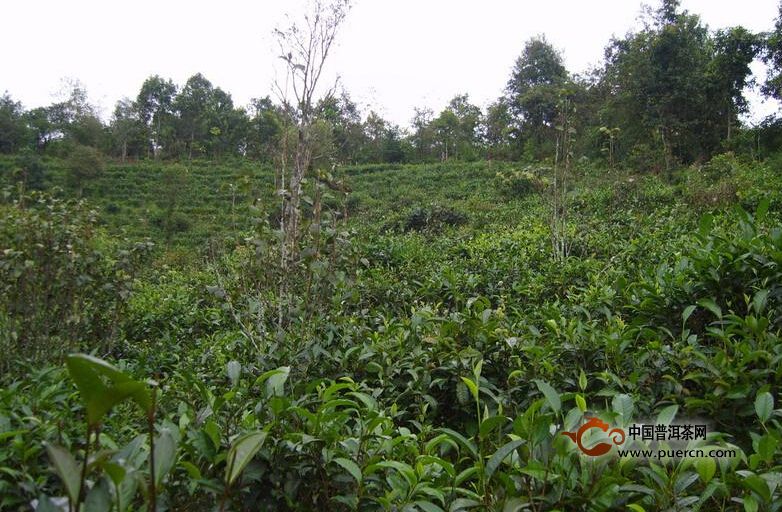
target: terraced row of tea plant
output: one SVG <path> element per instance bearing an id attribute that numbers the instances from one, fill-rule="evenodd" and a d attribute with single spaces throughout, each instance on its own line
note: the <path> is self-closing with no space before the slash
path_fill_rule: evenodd
<path id="1" fill-rule="evenodd" d="M 568 196 L 570 253 L 563 261 L 552 256 L 547 168 L 493 163 L 351 167 L 306 183 L 306 203 L 312 212 L 298 265 L 281 268 L 272 173 L 243 165 L 230 172 L 206 163 L 111 165 L 79 204 L 59 176 L 62 163 L 53 159 L 43 193 L 6 189 L 0 228 L 3 374 L 0 378 L 0 505 L 1 509 L 72 510 L 609 510 L 776 510 L 782 500 L 781 383 L 782 235 L 780 224 L 782 179 L 774 162 L 752 162 L 725 155 L 675 174 L 672 179 L 580 165 Z M 735 450 L 735 457 L 642 459 L 585 456 L 561 431 L 574 431 L 592 415 L 619 428 L 644 419 L 662 424 L 699 418 L 709 423 L 708 435 L 691 446 Z M 188 175 L 187 186 L 176 185 L 176 209 L 191 225 L 169 237 L 145 212 L 165 206 L 167 174 Z M 236 196 L 221 189 L 246 177 L 250 187 Z M 218 231 L 224 242 L 207 250 L 205 241 Z"/>

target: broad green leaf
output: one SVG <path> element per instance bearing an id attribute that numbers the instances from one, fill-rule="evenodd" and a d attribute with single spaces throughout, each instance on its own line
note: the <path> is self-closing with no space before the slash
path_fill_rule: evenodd
<path id="1" fill-rule="evenodd" d="M 425 466 L 432 465 L 436 465 L 440 467 L 446 471 L 450 476 L 455 476 L 455 469 L 451 463 L 441 458 L 435 456 L 425 455 L 421 455 L 416 458 L 416 465 L 420 464 Z"/>
<path id="2" fill-rule="evenodd" d="M 414 469 L 409 465 L 399 461 L 390 460 L 386 461 L 382 461 L 375 464 L 372 464 L 366 468 L 365 473 L 367 474 L 371 474 L 379 468 L 389 468 L 394 469 L 400 473 L 405 479 L 411 488 L 415 487 L 417 481 L 417 477 Z"/>
<path id="3" fill-rule="evenodd" d="M 528 498 L 514 497 L 506 500 L 502 508 L 502 512 L 521 512 L 528 509 L 529 505 Z"/>
<path id="4" fill-rule="evenodd" d="M 479 399 L 479 391 L 477 386 L 475 382 L 468 378 L 462 376 L 461 379 L 468 388 L 471 394 L 476 401 Z"/>
<path id="5" fill-rule="evenodd" d="M 669 425 L 674 419 L 678 411 L 678 405 L 674 404 L 664 408 L 658 415 L 656 422 L 658 424 Z"/>
<path id="6" fill-rule="evenodd" d="M 420 508 L 424 512 L 443 512 L 443 509 L 437 505 L 429 501 L 419 501 L 421 500 L 415 502 L 415 505 Z"/>
<path id="7" fill-rule="evenodd" d="M 561 409 L 561 402 L 560 397 L 556 390 L 546 382 L 539 379 L 535 379 L 534 381 L 539 389 L 543 394 L 552 410 L 557 414 Z"/>
<path id="8" fill-rule="evenodd" d="M 102 478 L 89 492 L 86 497 L 83 508 L 81 510 L 84 512 L 104 512 L 112 510 L 112 499 L 108 479 Z"/>
<path id="9" fill-rule="evenodd" d="M 625 394 L 619 394 L 614 396 L 612 400 L 612 407 L 613 411 L 620 415 L 624 422 L 628 422 L 631 418 L 633 410 L 633 400 L 629 395 Z"/>
<path id="10" fill-rule="evenodd" d="M 760 421 L 764 424 L 770 417 L 773 412 L 774 402 L 773 396 L 768 392 L 764 392 L 757 395 L 755 402 L 755 410 Z"/>
<path id="11" fill-rule="evenodd" d="M 477 449 L 474 443 L 466 438 L 461 434 L 451 429 L 445 428 L 440 428 L 439 431 L 444 433 L 453 439 L 455 439 L 462 447 L 467 449 L 470 453 L 470 455 L 474 458 L 478 456 Z"/>
<path id="12" fill-rule="evenodd" d="M 585 373 L 583 369 L 581 369 L 579 375 L 578 383 L 580 391 L 584 391 L 586 388 L 588 383 L 586 374 Z"/>
<path id="13" fill-rule="evenodd" d="M 758 315 L 762 312 L 766 305 L 767 299 L 770 292 L 768 289 L 762 289 L 755 293 L 753 297 L 753 304 L 752 304 L 754 312 Z"/>
<path id="14" fill-rule="evenodd" d="M 362 481 L 362 474 L 361 469 L 354 461 L 344 458 L 336 458 L 332 460 L 343 468 L 359 483 Z"/>
<path id="15" fill-rule="evenodd" d="M 164 478 L 174 465 L 176 458 L 176 440 L 169 429 L 163 429 L 160 434 L 155 440 L 154 454 L 155 456 L 155 486 L 159 487 Z"/>
<path id="16" fill-rule="evenodd" d="M 46 448 L 55 469 L 63 483 L 66 491 L 70 499 L 71 503 L 75 503 L 78 498 L 80 483 L 80 478 L 81 468 L 69 451 L 59 446 L 47 443 Z"/>
<path id="17" fill-rule="evenodd" d="M 696 305 L 690 305 L 686 307 L 682 313 L 682 324 L 684 325 L 697 307 Z"/>
<path id="18" fill-rule="evenodd" d="M 264 373 L 255 381 L 257 386 L 265 381 L 266 385 L 266 391 L 267 397 L 276 396 L 282 396 L 284 391 L 284 385 L 288 378 L 290 373 L 290 366 L 285 366 Z"/>
<path id="19" fill-rule="evenodd" d="M 771 498 L 771 492 L 766 481 L 757 475 L 751 474 L 742 480 L 743 485 L 757 494 L 765 502 L 770 502 Z"/>
<path id="20" fill-rule="evenodd" d="M 178 464 L 183 468 L 184 468 L 188 475 L 191 480 L 198 480 L 202 479 L 202 475 L 200 469 L 192 463 L 186 461 L 182 461 Z"/>
<path id="21" fill-rule="evenodd" d="M 474 476 L 478 474 L 479 470 L 477 466 L 474 465 L 469 467 L 458 474 L 454 480 L 454 485 L 460 486 L 466 481 Z"/>
<path id="22" fill-rule="evenodd" d="M 483 420 L 480 426 L 479 430 L 481 438 L 484 438 L 497 428 L 507 422 L 508 418 L 504 416 L 491 416 Z"/>
<path id="23" fill-rule="evenodd" d="M 716 316 L 721 319 L 722 317 L 722 311 L 720 307 L 716 303 L 713 299 L 709 298 L 705 298 L 698 301 L 697 303 L 711 312 Z"/>
<path id="24" fill-rule="evenodd" d="M 262 446 L 267 436 L 267 432 L 263 431 L 257 431 L 244 434 L 235 439 L 230 448 L 228 454 L 225 480 L 228 485 L 232 485 L 235 480 L 242 472 L 247 465 Z"/>
<path id="25" fill-rule="evenodd" d="M 463 498 L 456 498 L 451 504 L 449 510 L 451 512 L 455 512 L 463 510 L 466 510 L 478 507 L 482 507 L 484 504 L 481 502 L 473 499 Z"/>
<path id="26" fill-rule="evenodd" d="M 86 408 L 88 425 L 95 428 L 101 421 L 104 415 L 116 404 L 130 397 L 146 412 L 150 412 L 152 405 L 151 394 L 145 383 L 134 380 L 108 363 L 95 357 L 83 354 L 72 354 L 67 357 L 66 362 L 69 374 L 76 384 Z"/>
<path id="27" fill-rule="evenodd" d="M 499 467 L 503 460 L 526 441 L 523 439 L 517 439 L 519 440 L 514 440 L 507 443 L 498 449 L 489 460 L 485 467 L 485 476 L 488 481 L 494 473 Z"/>
<path id="28" fill-rule="evenodd" d="M 123 466 L 119 464 L 112 462 L 105 462 L 103 466 L 104 471 L 108 474 L 115 486 L 119 486 L 122 481 L 125 477 L 127 472 Z"/>
<path id="29" fill-rule="evenodd" d="M 582 412 L 586 412 L 587 408 L 587 404 L 585 399 L 584 398 L 581 394 L 576 394 L 575 396 L 575 400 L 579 410 Z"/>
<path id="30" fill-rule="evenodd" d="M 694 461 L 694 466 L 700 477 L 703 482 L 707 484 L 711 481 L 716 471 L 716 461 L 712 458 L 699 458 Z"/>

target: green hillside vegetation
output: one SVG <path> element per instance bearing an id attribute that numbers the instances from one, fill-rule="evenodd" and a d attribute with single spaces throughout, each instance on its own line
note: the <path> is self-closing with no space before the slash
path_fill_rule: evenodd
<path id="1" fill-rule="evenodd" d="M 526 41 L 501 98 L 482 110 L 460 93 L 438 114 L 418 108 L 409 131 L 359 109 L 347 94 L 313 94 L 326 56 L 351 6 L 347 0 L 314 3 L 308 23 L 275 32 L 289 80 L 302 86 L 278 103 L 263 97 L 244 109 L 199 73 L 180 86 L 157 75 L 147 78 L 135 99 L 122 99 L 106 123 L 78 84 L 64 101 L 28 110 L 6 94 L 0 98 L 0 510 L 48 512 L 229 510 L 330 511 L 776 511 L 782 509 L 782 125 L 778 114 L 749 127 L 745 91 L 755 80 L 768 99 L 781 99 L 782 13 L 767 33 L 752 33 L 740 27 L 712 30 L 672 0 L 645 11 L 642 27 L 608 43 L 601 67 L 584 76 L 566 70 L 562 56 L 542 35 Z M 638 424 L 681 438 L 652 443 Z M 768 65 L 768 77 L 756 80 L 748 66 L 759 59 Z M 297 45 L 303 33 L 319 44 Z"/>
<path id="2" fill-rule="evenodd" d="M 19 298 L 4 293 L 4 354 L 20 352 L 32 341 L 50 347 L 39 359 L 59 353 L 97 350 L 133 378 L 156 380 L 156 442 L 172 444 L 158 496 L 172 507 L 273 507 L 310 509 L 407 507 L 456 509 L 529 503 L 540 509 L 638 505 L 648 511 L 672 507 L 733 508 L 732 498 L 769 505 L 779 498 L 773 479 L 780 463 L 778 412 L 763 405 L 779 380 L 780 212 L 782 180 L 774 163 L 749 162 L 725 154 L 706 165 L 682 170 L 671 183 L 659 177 L 583 166 L 573 171 L 571 253 L 563 263 L 551 258 L 547 191 L 527 184 L 546 183 L 548 169 L 493 163 L 347 168 L 349 219 L 343 224 L 344 198 L 327 199 L 336 215 L 322 253 L 302 269 L 283 331 L 276 331 L 275 271 L 257 252 L 275 237 L 262 228 L 269 214 L 244 195 L 235 203 L 237 233 L 221 229 L 222 249 L 184 259 L 190 264 L 171 266 L 171 252 L 194 250 L 216 223 L 230 224 L 232 196 L 219 192 L 196 205 L 182 201 L 190 226 L 166 243 L 162 229 L 139 214 L 146 204 L 163 211 L 165 164 L 113 165 L 83 194 L 105 200 L 96 217 L 81 218 L 64 202 L 66 239 L 92 248 L 76 256 L 116 270 L 92 273 L 89 279 L 133 291 L 115 298 L 110 318 L 74 318 L 72 310 L 48 307 L 49 314 L 63 317 L 47 326 L 15 314 Z M 42 494 L 55 496 L 67 491 L 47 468 L 46 443 L 62 444 L 78 458 L 84 443 L 84 406 L 64 367 L 6 361 L 0 417 L 8 444 L 1 483 L 4 507 L 17 507 Z M 710 444 L 741 449 L 740 455 L 713 468 L 710 462 L 674 461 L 669 464 L 583 460 L 549 424 L 576 425 L 587 411 L 603 411 L 615 424 L 667 413 L 713 420 Z M 109 459 L 124 468 L 129 503 L 136 503 L 148 484 L 144 414 L 121 404 L 101 419 L 101 448 L 123 448 L 88 471 L 95 496 L 111 488 Z M 58 219 L 46 199 L 35 195 L 21 211 L 17 199 L 4 206 L 3 237 L 14 236 L 21 255 L 4 256 L 3 287 L 19 290 L 19 278 L 31 282 L 47 260 L 30 259 L 36 235 L 15 231 Z M 248 165 L 229 173 L 202 161 L 189 170 L 188 192 L 216 190 L 253 171 Z M 229 479 L 240 433 L 257 431 L 264 444 L 239 476 Z M 50 184 L 57 185 L 60 162 L 51 160 Z M 54 278 L 65 290 L 72 286 L 65 271 Z M 155 248 L 138 249 L 138 240 L 156 238 Z M 501 464 L 497 457 L 512 446 L 516 451 Z M 76 291 L 79 300 L 110 302 Z M 134 457 L 121 464 L 116 457 L 131 451 Z M 30 287 L 26 301 L 41 300 Z M 86 235 L 82 224 L 94 225 L 96 232 Z M 135 250 L 123 265 L 119 253 Z M 271 176 L 256 170 L 256 183 Z"/>

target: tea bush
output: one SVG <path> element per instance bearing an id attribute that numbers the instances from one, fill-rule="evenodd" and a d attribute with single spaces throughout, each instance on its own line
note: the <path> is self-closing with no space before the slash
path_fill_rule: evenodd
<path id="1" fill-rule="evenodd" d="M 269 214 L 278 202 L 243 198 L 236 225 L 199 256 L 176 256 L 203 238 L 172 237 L 167 248 L 158 243 L 148 263 L 120 271 L 122 242 L 110 221 L 101 229 L 96 216 L 126 213 L 88 213 L 80 206 L 49 197 L 4 206 L 3 240 L 15 252 L 38 246 L 44 226 L 66 225 L 57 242 L 79 256 L 92 247 L 101 255 L 87 271 L 67 250 L 50 252 L 57 279 L 84 296 L 92 315 L 71 326 L 65 304 L 52 336 L 38 335 L 39 361 L 27 362 L 24 347 L 10 346 L 16 371 L 0 374 L 0 509 L 116 510 L 599 510 L 776 510 L 782 501 L 781 315 L 780 177 L 767 164 L 739 162 L 728 156 L 709 165 L 743 184 L 738 194 L 706 208 L 691 200 L 689 168 L 669 179 L 588 168 L 575 171 L 569 198 L 573 251 L 563 262 L 552 258 L 546 189 L 507 196 L 493 185 L 499 166 L 482 163 L 346 169 L 345 175 L 360 198 L 347 220 L 335 213 L 342 198 L 319 196 L 316 182 L 307 184 L 312 211 L 320 204 L 330 213 L 306 226 L 300 258 L 287 268 L 279 263 L 279 233 Z M 709 458 L 586 456 L 562 432 L 577 431 L 591 417 L 624 429 L 632 423 L 708 422 L 707 438 L 691 441 L 689 448 L 734 450 L 733 457 Z M 230 219 L 230 198 L 212 198 L 193 219 L 193 232 Z M 74 285 L 72 273 L 89 271 L 95 283 L 123 282 L 128 295 L 113 300 L 110 288 Z M 19 255 L 9 266 L 46 291 Z M 93 302 L 116 304 L 108 322 Z M 116 334 L 108 346 L 99 341 L 107 328 Z M 82 354 L 61 358 L 70 351 L 92 351 L 104 360 Z M 642 441 L 627 438 L 625 448 L 644 448 Z M 435 204 L 416 213 L 410 206 Z M 412 217 L 419 228 L 403 229 Z M 45 300 L 36 292 L 24 301 Z M 65 334 L 78 326 L 80 338 Z"/>

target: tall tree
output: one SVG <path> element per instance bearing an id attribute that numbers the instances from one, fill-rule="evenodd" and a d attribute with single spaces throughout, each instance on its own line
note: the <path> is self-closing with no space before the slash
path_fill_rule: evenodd
<path id="1" fill-rule="evenodd" d="M 0 97 L 0 153 L 13 153 L 21 150 L 28 142 L 30 135 L 25 120 L 24 110 L 21 103 L 14 101 L 7 92 Z"/>
<path id="2" fill-rule="evenodd" d="M 484 127 L 485 139 L 487 147 L 487 156 L 489 160 L 496 159 L 512 159 L 513 131 L 513 120 L 507 98 L 501 97 L 489 106 L 484 121 Z"/>
<path id="3" fill-rule="evenodd" d="M 557 114 L 557 107 L 560 90 L 567 82 L 568 76 L 561 54 L 541 35 L 527 41 L 521 55 L 516 61 L 509 81 L 506 88 L 511 111 L 514 115 L 516 127 L 520 134 L 518 139 L 533 146 L 534 156 L 541 156 L 541 148 L 549 133 Z"/>
<path id="4" fill-rule="evenodd" d="M 146 129 L 148 152 L 158 156 L 165 145 L 171 141 L 174 132 L 173 121 L 174 117 L 173 104 L 177 86 L 170 80 L 166 80 L 157 75 L 145 79 L 136 100 L 139 118 Z"/>
<path id="5" fill-rule="evenodd" d="M 134 151 L 138 157 L 143 148 L 143 134 L 144 128 L 138 116 L 138 110 L 134 102 L 127 98 L 123 98 L 117 102 L 111 121 L 109 128 L 115 148 L 124 163 L 130 151 Z"/>
<path id="6" fill-rule="evenodd" d="M 276 150 L 283 127 L 284 122 L 282 118 L 283 114 L 268 96 L 263 98 L 252 99 L 249 109 L 249 123 L 247 137 L 247 155 L 267 162 L 272 162 L 276 154 Z"/>
<path id="7" fill-rule="evenodd" d="M 435 141 L 435 134 L 432 126 L 433 116 L 433 111 L 428 108 L 414 108 L 414 116 L 411 123 L 413 129 L 412 140 L 412 144 L 415 151 L 416 158 L 421 162 L 429 161 L 433 156 Z"/>
<path id="8" fill-rule="evenodd" d="M 750 66 L 760 51 L 761 47 L 759 37 L 740 26 L 717 31 L 714 36 L 714 54 L 708 70 L 708 75 L 710 86 L 709 96 L 713 99 L 712 105 L 717 109 L 716 117 L 724 120 L 725 138 L 730 141 L 733 127 L 737 122 L 738 115 L 748 112 L 748 103 L 744 95 L 745 88 L 750 85 L 752 73 Z"/>
<path id="9" fill-rule="evenodd" d="M 782 1 L 780 1 L 778 8 L 778 14 L 771 32 L 767 34 L 763 51 L 763 61 L 767 64 L 768 68 L 767 78 L 763 85 L 763 93 L 767 96 L 772 97 L 778 100 L 782 100 Z"/>
<path id="10" fill-rule="evenodd" d="M 606 68 L 604 77 L 611 92 L 605 109 L 606 115 L 604 125 L 621 128 L 622 137 L 632 144 L 647 146 L 651 143 L 663 156 L 668 169 L 677 161 L 688 163 L 707 157 L 717 151 L 745 104 L 742 94 L 749 72 L 748 65 L 754 54 L 753 36 L 743 29 L 737 28 L 711 35 L 698 16 L 679 10 L 679 1 L 664 0 L 659 8 L 648 17 L 642 30 L 619 40 L 614 40 L 607 50 Z"/>
<path id="11" fill-rule="evenodd" d="M 311 163 L 313 154 L 312 132 L 318 88 L 324 68 L 340 27 L 346 16 L 350 6 L 349 0 L 334 0 L 329 3 L 315 0 L 299 25 L 295 23 L 284 30 L 276 30 L 280 51 L 280 58 L 285 62 L 288 79 L 283 83 L 278 83 L 277 88 L 288 112 L 288 116 L 296 125 L 296 137 L 293 161 L 289 174 L 283 167 L 282 182 L 287 184 L 283 196 L 284 200 L 281 227 L 285 237 L 283 259 L 287 264 L 298 258 L 298 246 L 300 223 L 300 205 L 303 181 Z M 326 95 L 334 93 L 332 88 Z"/>
<path id="12" fill-rule="evenodd" d="M 210 127 L 209 111 L 213 101 L 214 89 L 210 81 L 201 74 L 197 73 L 189 78 L 173 102 L 173 109 L 177 116 L 177 140 L 185 145 L 185 151 L 188 158 L 192 158 L 194 149 L 197 153 L 203 153 L 206 149 L 205 143 L 208 138 Z"/>

